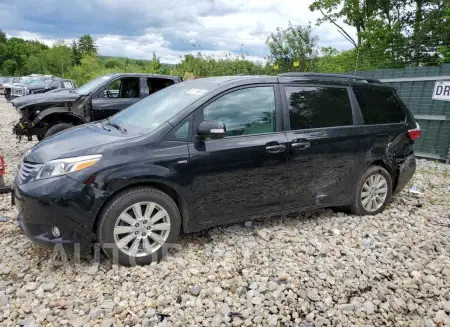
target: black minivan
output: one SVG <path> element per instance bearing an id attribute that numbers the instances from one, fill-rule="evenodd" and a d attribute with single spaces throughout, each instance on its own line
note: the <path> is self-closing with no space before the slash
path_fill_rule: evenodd
<path id="1" fill-rule="evenodd" d="M 392 196 L 404 188 L 414 173 L 416 165 L 413 149 L 414 139 L 420 136 L 420 128 L 393 88 L 383 85 L 377 80 L 345 75 L 290 73 L 277 76 L 242 76 L 203 78 L 176 84 L 151 95 L 106 120 L 75 127 L 57 134 L 39 143 L 25 156 L 14 184 L 14 196 L 19 212 L 18 220 L 21 228 L 33 241 L 49 245 L 62 244 L 70 248 L 91 249 L 93 242 L 98 242 L 106 254 L 118 263 L 143 265 L 161 257 L 167 248 L 177 240 L 180 231 L 193 232 L 219 224 L 243 221 L 269 215 L 323 207 L 342 207 L 357 215 L 374 215 L 385 209 Z"/>

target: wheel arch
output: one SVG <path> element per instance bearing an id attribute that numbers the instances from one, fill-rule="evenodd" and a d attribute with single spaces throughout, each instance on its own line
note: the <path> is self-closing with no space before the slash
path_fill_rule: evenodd
<path id="1" fill-rule="evenodd" d="M 88 122 L 86 120 L 84 117 L 75 114 L 69 111 L 65 108 L 53 107 L 55 108 L 50 108 L 45 110 L 38 115 L 35 120 L 33 124 L 37 125 L 42 122 L 46 122 L 55 121 L 59 122 L 70 123 L 74 125 L 80 125 Z"/>
<path id="2" fill-rule="evenodd" d="M 396 187 L 398 182 L 398 175 L 393 168 L 382 159 L 380 158 L 374 158 L 374 159 L 368 162 L 367 168 L 369 168 L 371 166 L 379 166 L 383 168 L 390 174 L 392 181 L 392 190 L 395 190 Z"/>
<path id="3" fill-rule="evenodd" d="M 181 194 L 171 186 L 162 182 L 158 181 L 147 181 L 143 182 L 138 182 L 130 184 L 118 189 L 111 193 L 101 206 L 97 212 L 95 218 L 92 228 L 92 232 L 95 233 L 99 223 L 101 214 L 105 209 L 108 204 L 119 194 L 135 188 L 142 187 L 152 187 L 161 191 L 168 195 L 175 203 L 180 211 L 181 221 L 181 226 L 184 232 L 186 232 L 189 219 L 189 212 L 187 202 Z"/>

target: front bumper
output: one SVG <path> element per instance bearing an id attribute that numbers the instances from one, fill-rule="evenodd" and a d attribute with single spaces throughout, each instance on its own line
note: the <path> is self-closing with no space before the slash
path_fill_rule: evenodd
<path id="1" fill-rule="evenodd" d="M 80 249 L 83 253 L 89 251 L 91 245 L 92 233 L 95 218 L 103 202 L 104 193 L 101 191 L 65 176 L 61 176 L 42 180 L 34 181 L 21 185 L 17 176 L 13 186 L 13 194 L 18 211 L 18 222 L 21 229 L 33 242 L 50 247 L 60 244 L 69 251 Z M 54 225 L 60 230 L 60 237 L 54 237 L 51 230 Z"/>
<path id="2" fill-rule="evenodd" d="M 410 154 L 399 166 L 399 173 L 396 188 L 395 186 L 394 194 L 396 194 L 400 192 L 409 182 L 414 174 L 416 169 L 416 159 L 414 154 Z"/>

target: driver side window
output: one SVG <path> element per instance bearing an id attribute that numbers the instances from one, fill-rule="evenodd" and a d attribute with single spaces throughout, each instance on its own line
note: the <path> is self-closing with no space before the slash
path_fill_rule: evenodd
<path id="1" fill-rule="evenodd" d="M 210 120 L 221 121 L 225 124 L 227 136 L 247 135 L 276 132 L 276 122 L 275 99 L 274 90 L 272 86 L 254 87 L 237 90 L 227 94 L 206 106 L 203 110 L 204 120 Z"/>
<path id="2" fill-rule="evenodd" d="M 105 88 L 103 94 L 103 98 L 139 98 L 139 78 L 122 78 L 112 82 L 107 86 Z"/>

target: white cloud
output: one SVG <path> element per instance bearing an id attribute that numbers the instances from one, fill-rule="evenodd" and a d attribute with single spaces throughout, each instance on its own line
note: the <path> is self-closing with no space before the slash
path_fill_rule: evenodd
<path id="1" fill-rule="evenodd" d="M 85 33 L 91 33 L 96 40 L 101 55 L 108 55 L 150 59 L 155 51 L 163 62 L 177 63 L 182 55 L 198 51 L 192 44 L 200 45 L 203 53 L 219 56 L 241 49 L 249 54 L 251 60 L 260 61 L 267 55 L 266 37 L 278 27 L 287 27 L 289 20 L 293 24 L 301 24 L 314 23 L 321 14 L 309 11 L 310 0 L 199 0 L 195 3 L 188 0 L 133 0 L 132 4 L 119 0 L 94 0 L 88 3 L 83 0 L 73 0 L 74 4 L 70 8 L 71 16 L 62 16 L 55 20 L 54 13 L 56 9 L 52 6 L 62 6 L 61 11 L 68 10 L 65 4 L 51 0 L 44 0 L 40 4 L 40 10 L 32 16 L 29 12 L 19 8 L 31 0 L 25 0 L 11 5 L 0 5 L 0 17 L 6 17 L 5 10 L 13 10 L 17 25 L 11 20 L 5 20 L 8 34 L 29 39 L 38 39 L 49 45 L 54 43 L 60 36 L 68 41 Z M 350 43 L 343 38 L 332 24 L 324 24 L 318 27 L 314 26 L 313 31 L 319 38 L 319 46 L 332 46 L 341 50 L 351 48 Z M 59 31 L 56 37 L 48 31 Z M 349 34 L 355 35 L 354 31 L 348 27 Z M 101 15 L 97 8 L 105 8 Z M 75 19 L 79 24 L 72 24 Z"/>

